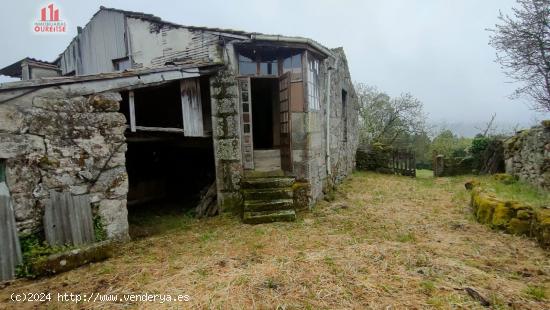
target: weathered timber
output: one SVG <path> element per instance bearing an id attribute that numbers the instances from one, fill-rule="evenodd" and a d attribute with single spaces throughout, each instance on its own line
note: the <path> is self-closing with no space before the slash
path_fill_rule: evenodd
<path id="1" fill-rule="evenodd" d="M 44 222 L 44 229 L 47 242 L 51 245 L 79 245 L 91 243 L 95 241 L 90 200 L 88 195 L 73 196 L 68 192 L 59 192 L 52 190 L 50 193 L 50 198 L 47 202 L 45 207 Z"/>
<path id="2" fill-rule="evenodd" d="M 15 267 L 22 262 L 22 257 L 15 221 L 14 212 L 12 206 L 8 189 L 4 182 L 0 182 L 0 281 L 4 281 L 12 279 L 15 277 Z"/>

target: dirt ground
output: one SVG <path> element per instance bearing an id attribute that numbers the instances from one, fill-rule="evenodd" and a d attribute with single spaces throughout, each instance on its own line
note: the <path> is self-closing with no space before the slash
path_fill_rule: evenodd
<path id="1" fill-rule="evenodd" d="M 227 216 L 198 220 L 171 214 L 169 219 L 152 218 L 153 225 L 167 225 L 167 229 L 157 228 L 153 234 L 130 242 L 120 247 L 116 256 L 104 262 L 90 265 L 53 277 L 36 280 L 19 280 L 0 290 L 0 308 L 86 308 L 103 309 L 141 308 L 298 309 L 365 309 L 484 308 L 479 301 L 467 293 L 467 287 L 483 296 L 494 309 L 550 309 L 550 256 L 531 240 L 494 231 L 474 221 L 468 206 L 468 196 L 463 186 L 464 178 L 445 178 L 435 179 L 421 175 L 416 179 L 367 173 L 356 173 L 341 185 L 334 202 L 320 202 L 313 211 L 300 212 L 298 222 L 266 224 L 252 226 L 241 224 L 238 219 Z M 158 294 L 187 294 L 191 301 L 166 303 L 121 301 L 115 302 L 57 302 L 58 293 L 93 294 Z M 51 292 L 53 301 L 47 303 L 27 302 L 15 303 L 10 301 L 11 293 L 30 293 Z"/>

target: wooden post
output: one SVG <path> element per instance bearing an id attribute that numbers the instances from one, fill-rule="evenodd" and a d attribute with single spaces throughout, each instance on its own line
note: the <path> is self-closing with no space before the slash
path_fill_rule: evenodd
<path id="1" fill-rule="evenodd" d="M 129 91 L 129 102 L 130 122 L 130 128 L 131 132 L 136 132 L 136 123 L 135 110 L 134 91 L 130 90 L 132 91 Z"/>
<path id="2" fill-rule="evenodd" d="M 8 189 L 4 182 L 0 182 L 0 281 L 12 280 L 15 276 L 15 272 L 16 266 L 22 262 L 22 256 L 15 222 L 15 218 Z"/>

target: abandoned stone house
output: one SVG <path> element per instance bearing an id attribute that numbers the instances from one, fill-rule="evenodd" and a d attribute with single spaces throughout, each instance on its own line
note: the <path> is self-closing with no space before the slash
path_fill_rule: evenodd
<path id="1" fill-rule="evenodd" d="M 1 69 L 0 74 L 21 78 L 23 81 L 0 84 L 0 182 L 5 182 L 13 211 L 14 225 L 19 234 L 41 230 L 65 216 L 72 223 L 78 221 L 55 208 L 56 203 L 82 197 L 93 218 L 101 221 L 108 238 L 128 238 L 128 216 L 134 205 L 150 203 L 150 207 L 162 207 L 149 202 L 160 200 L 184 204 L 215 180 L 219 210 L 239 213 L 247 223 L 295 219 L 295 208 L 311 206 L 323 196 L 323 191 L 342 180 L 354 168 L 357 143 L 357 101 L 343 48 L 329 49 L 310 39 L 210 28 L 184 26 L 164 21 L 153 15 L 101 7 L 55 61 L 48 62 L 27 58 Z M 75 237 L 65 237 L 65 241 L 82 240 Z M 87 210 L 81 218 L 90 218 Z"/>

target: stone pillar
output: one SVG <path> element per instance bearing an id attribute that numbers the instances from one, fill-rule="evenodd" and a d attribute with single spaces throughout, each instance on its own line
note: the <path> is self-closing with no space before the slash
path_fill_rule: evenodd
<path id="1" fill-rule="evenodd" d="M 227 212 L 240 213 L 242 208 L 242 197 L 240 191 L 240 184 L 243 173 L 241 145 L 241 126 L 239 102 L 237 84 L 236 78 L 230 70 L 226 68 L 220 71 L 210 79 L 211 91 L 213 136 L 216 171 L 217 199 L 220 212 Z"/>

